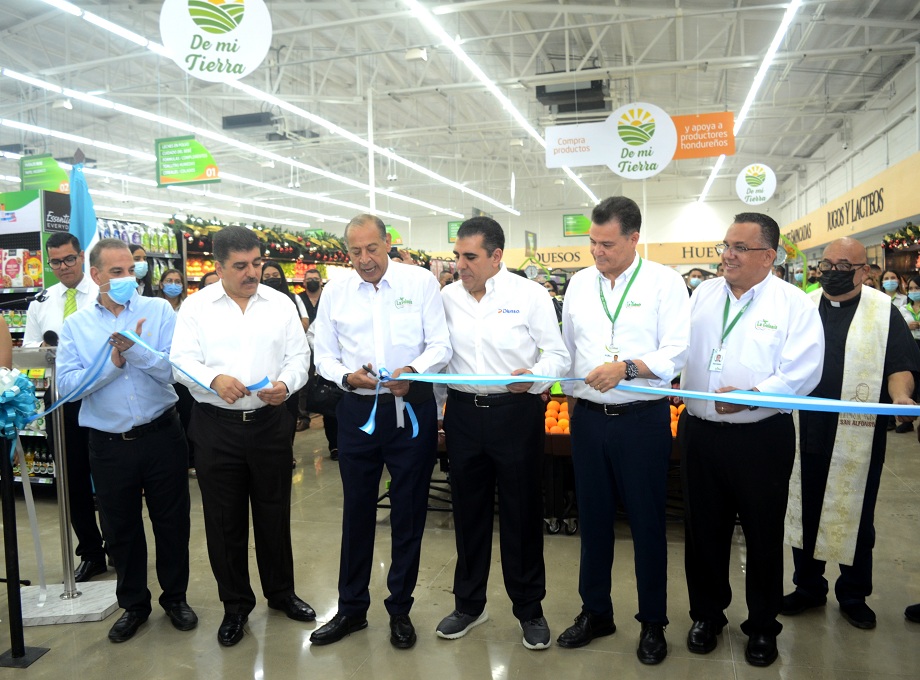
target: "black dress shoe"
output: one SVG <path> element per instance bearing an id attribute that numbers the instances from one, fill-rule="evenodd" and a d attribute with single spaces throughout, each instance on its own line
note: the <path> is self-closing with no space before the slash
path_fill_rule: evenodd
<path id="1" fill-rule="evenodd" d="M 648 665 L 653 665 L 661 663 L 665 658 L 667 654 L 667 645 L 664 634 L 664 628 L 661 624 L 646 623 L 642 623 L 640 638 L 637 650 L 637 656 L 641 663 Z"/>
<path id="2" fill-rule="evenodd" d="M 248 619 L 248 615 L 225 613 L 217 634 L 218 641 L 222 645 L 228 647 L 236 645 L 244 637 L 244 626 Z"/>
<path id="3" fill-rule="evenodd" d="M 865 630 L 874 629 L 877 623 L 875 613 L 864 601 L 845 605 L 840 604 L 840 610 L 844 618 L 852 625 L 857 628 Z"/>
<path id="4" fill-rule="evenodd" d="M 368 624 L 365 615 L 357 616 L 349 616 L 338 612 L 330 621 L 312 633 L 310 639 L 314 645 L 327 645 L 338 641 L 354 632 L 366 628 Z"/>
<path id="5" fill-rule="evenodd" d="M 407 649 L 412 647 L 416 642 L 417 638 L 415 630 L 408 614 L 390 616 L 390 630 L 391 632 L 390 641 L 393 646 L 400 649 Z"/>
<path id="6" fill-rule="evenodd" d="M 745 650 L 745 658 L 748 663 L 754 666 L 763 667 L 771 665 L 778 657 L 778 653 L 776 645 L 776 635 L 756 634 L 750 636 Z"/>
<path id="7" fill-rule="evenodd" d="M 84 561 L 80 562 L 74 573 L 74 578 L 77 583 L 85 582 L 96 576 L 106 573 L 107 567 L 104 561 Z"/>
<path id="8" fill-rule="evenodd" d="M 906 619 L 915 623 L 920 623 L 920 604 L 909 605 L 905 610 L 905 617 Z"/>
<path id="9" fill-rule="evenodd" d="M 577 648 L 589 644 L 594 638 L 615 634 L 616 628 L 612 617 L 606 617 L 583 611 L 576 618 L 573 625 L 564 631 L 557 640 L 558 646 L 566 648 Z"/>
<path id="10" fill-rule="evenodd" d="M 268 600 L 268 606 L 272 609 L 283 611 L 287 617 L 295 620 L 309 622 L 314 621 L 316 617 L 315 612 L 311 606 L 302 600 L 296 594 L 292 594 L 279 600 Z"/>
<path id="11" fill-rule="evenodd" d="M 114 643 L 119 643 L 124 642 L 132 638 L 135 634 L 140 626 L 147 620 L 148 616 L 136 612 L 126 611 L 116 622 L 109 631 L 108 636 L 109 640 Z"/>
<path id="12" fill-rule="evenodd" d="M 194 629 L 198 623 L 198 617 L 188 604 L 184 601 L 169 604 L 164 607 L 166 614 L 175 628 L 181 631 L 188 631 Z"/>
<path id="13" fill-rule="evenodd" d="M 800 614 L 808 609 L 820 607 L 826 605 L 826 597 L 817 598 L 802 591 L 797 590 L 783 597 L 781 614 L 787 616 L 792 616 Z"/>
<path id="14" fill-rule="evenodd" d="M 722 626 L 717 626 L 709 621 L 695 621 L 690 630 L 687 637 L 687 646 L 690 651 L 697 654 L 708 654 L 716 648 L 717 644 L 717 636 L 722 632 Z"/>

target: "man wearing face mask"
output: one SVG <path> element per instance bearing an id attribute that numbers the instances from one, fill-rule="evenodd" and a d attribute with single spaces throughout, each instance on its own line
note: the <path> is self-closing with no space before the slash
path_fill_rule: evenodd
<path id="1" fill-rule="evenodd" d="M 825 605 L 829 586 L 824 574 L 826 562 L 839 563 L 840 573 L 834 588 L 842 616 L 853 626 L 864 630 L 876 627 L 876 615 L 865 601 L 872 591 L 872 549 L 875 541 L 874 512 L 886 450 L 886 427 L 889 416 L 800 411 L 800 452 L 791 482 L 787 520 L 787 542 L 793 546 L 795 591 L 783 598 L 783 614 L 791 616 Z M 916 373 L 920 370 L 920 353 L 899 310 L 891 304 L 888 295 L 862 285 L 869 274 L 865 247 L 853 238 L 840 238 L 828 245 L 818 266 L 824 290 L 810 294 L 820 313 L 826 341 L 823 375 L 812 396 L 837 399 L 912 405 Z"/>
<path id="2" fill-rule="evenodd" d="M 127 642 L 151 614 L 151 594 L 147 587 L 147 550 L 141 504 L 145 501 L 156 542 L 156 572 L 162 592 L 158 600 L 175 628 L 186 632 L 196 627 L 198 618 L 186 602 L 189 568 L 190 501 L 186 471 L 188 453 L 185 438 L 175 406 L 177 396 L 172 386 L 172 368 L 164 357 L 170 350 L 176 315 L 164 299 L 138 297 L 132 257 L 125 243 L 117 239 L 102 239 L 90 252 L 91 276 L 101 292 L 95 304 L 70 315 L 64 322 L 57 358 L 57 377 L 60 393 L 69 393 L 95 372 L 94 361 L 101 346 L 111 345 L 101 371 L 81 398 L 80 424 L 89 428 L 90 462 L 109 552 L 119 578 L 116 591 L 119 604 L 125 611 L 107 634 L 111 642 Z M 135 343 L 121 333 L 134 330 L 155 352 Z"/>
<path id="3" fill-rule="evenodd" d="M 805 293 L 810 293 L 821 288 L 821 282 L 818 276 L 818 270 L 813 266 L 809 266 L 808 271 L 807 285 L 805 288 Z"/>
<path id="4" fill-rule="evenodd" d="M 696 268 L 689 271 L 688 276 L 688 291 L 691 296 L 695 289 L 705 280 L 705 276 L 702 270 Z"/>

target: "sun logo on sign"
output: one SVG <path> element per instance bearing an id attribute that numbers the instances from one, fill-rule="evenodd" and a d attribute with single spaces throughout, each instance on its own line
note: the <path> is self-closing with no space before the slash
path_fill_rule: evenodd
<path id="1" fill-rule="evenodd" d="M 747 170 L 745 174 L 745 182 L 750 186 L 755 188 L 761 186 L 766 180 L 766 171 L 762 166 L 756 165 L 752 165 Z"/>
<path id="2" fill-rule="evenodd" d="M 206 32 L 213 34 L 225 34 L 237 28 L 244 18 L 244 0 L 227 1 L 223 0 L 189 0 L 188 5 L 190 15 L 194 23 Z"/>
<path id="3" fill-rule="evenodd" d="M 655 133 L 655 120 L 653 116 L 642 108 L 629 110 L 620 117 L 617 126 L 617 130 L 620 137 L 628 146 L 640 146 L 650 141 Z"/>

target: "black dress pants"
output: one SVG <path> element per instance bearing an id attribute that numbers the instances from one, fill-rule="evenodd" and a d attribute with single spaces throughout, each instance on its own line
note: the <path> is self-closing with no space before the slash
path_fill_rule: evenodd
<path id="1" fill-rule="evenodd" d="M 462 401 L 450 391 L 444 421 L 458 559 L 453 580 L 456 610 L 478 616 L 485 607 L 492 548 L 495 491 L 497 482 L 502 575 L 515 617 L 523 621 L 543 616 L 541 603 L 545 595 L 541 475 L 545 439 L 542 398 L 534 394 L 506 395 L 510 401 L 484 407 Z"/>
<path id="2" fill-rule="evenodd" d="M 390 594 L 384 602 L 389 615 L 408 614 L 413 604 L 412 593 L 417 582 L 422 538 L 426 520 L 429 485 L 436 458 L 437 436 L 437 411 L 434 399 L 412 405 L 418 419 L 419 433 L 413 440 L 409 415 L 405 414 L 405 428 L 396 428 L 395 402 L 381 403 L 377 407 L 375 432 L 370 436 L 359 428 L 368 421 L 373 403 L 345 393 L 337 406 L 339 428 L 339 466 L 343 487 L 344 504 L 339 579 L 339 613 L 354 616 L 364 616 L 370 605 L 369 587 L 377 526 L 376 503 L 384 464 L 391 475 L 390 498 L 391 560 L 387 583 Z"/>
<path id="3" fill-rule="evenodd" d="M 693 417 L 686 413 L 681 418 L 678 436 L 682 451 L 682 469 L 686 532 L 685 547 L 685 567 L 692 619 L 722 625 L 728 622 L 724 612 L 732 598 L 729 576 L 730 558 L 736 515 L 740 520 L 747 549 L 746 580 L 747 620 L 741 624 L 741 630 L 749 636 L 756 634 L 777 635 L 783 628 L 776 618 L 782 608 L 783 582 L 784 521 L 795 446 L 795 432 L 791 414 L 778 414 L 752 424 L 724 425 Z"/>
<path id="4" fill-rule="evenodd" d="M 141 504 L 146 504 L 154 535 L 156 550 L 156 573 L 162 592 L 158 600 L 164 608 L 185 600 L 189 577 L 190 503 L 187 470 L 188 455 L 185 436 L 178 417 L 173 409 L 167 423 L 162 428 L 129 441 L 114 439 L 106 433 L 91 430 L 89 435 L 90 457 L 108 550 L 117 572 L 116 594 L 119 606 L 128 611 L 148 616 L 151 611 L 151 594 L 147 586 L 147 547 Z"/>
<path id="5" fill-rule="evenodd" d="M 195 403 L 189 432 L 196 448 L 196 466 L 201 493 L 209 558 L 225 613 L 249 615 L 256 603 L 249 576 L 249 514 L 251 505 L 256 557 L 263 594 L 267 599 L 275 600 L 294 594 L 294 576 L 290 526 L 292 444 L 291 439 L 292 416 L 286 406 L 266 406 L 258 410 L 252 421 L 243 423 L 241 412 Z"/>
<path id="6" fill-rule="evenodd" d="M 609 415 L 586 408 L 580 401 L 574 408 L 571 421 L 572 449 L 581 542 L 579 589 L 584 611 L 603 616 L 613 615 L 611 571 L 614 557 L 614 528 L 618 500 L 622 501 L 627 511 L 635 552 L 634 560 L 639 608 L 636 618 L 639 622 L 667 625 L 667 567 L 666 510 L 667 472 L 672 445 L 668 402 L 659 400 L 649 405 L 620 415 Z"/>

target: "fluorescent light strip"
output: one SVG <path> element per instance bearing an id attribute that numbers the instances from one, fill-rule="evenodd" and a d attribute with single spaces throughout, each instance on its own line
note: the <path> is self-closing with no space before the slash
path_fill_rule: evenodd
<path id="1" fill-rule="evenodd" d="M 0 180 L 15 183 L 20 183 L 21 181 L 19 177 L 3 175 L 0 175 Z"/>
<path id="2" fill-rule="evenodd" d="M 120 104 L 114 103 L 67 89 L 68 96 L 72 94 L 78 99 L 163 125 L 173 127 L 200 137 L 223 143 L 251 154 L 269 159 L 366 191 L 374 191 L 383 195 L 414 204 L 452 216 L 463 217 L 461 213 L 394 192 L 374 189 L 367 184 L 301 162 L 251 145 L 212 131 L 158 115 L 150 112 Z M 40 88 L 61 91 L 51 83 L 29 77 L 3 66 L 0 70 L 0 75 L 32 84 Z M 369 211 L 369 206 L 361 208 Z"/>
<path id="3" fill-rule="evenodd" d="M 0 158 L 5 158 L 13 160 L 18 160 L 23 157 L 21 154 L 17 154 L 9 152 L 0 151 Z"/>
<path id="4" fill-rule="evenodd" d="M 170 186 L 169 189 L 178 192 L 242 204 L 257 207 L 270 208 L 282 212 L 287 212 L 320 219 L 328 220 L 340 223 L 347 224 L 348 220 L 338 217 L 292 207 L 271 205 L 264 202 L 239 197 L 235 197 L 203 190 L 179 186 Z"/>
<path id="5" fill-rule="evenodd" d="M 178 205 L 174 202 L 128 195 L 106 190 L 89 189 L 91 195 L 122 201 L 128 201 L 144 205 L 151 205 L 169 208 L 175 212 L 183 211 L 188 212 L 198 212 L 205 210 L 210 213 L 240 218 L 253 221 L 276 222 L 281 222 L 290 226 L 305 228 L 311 228 L 311 224 L 287 219 L 277 220 L 273 218 L 208 206 L 204 207 L 193 204 L 186 204 Z M 344 224 L 348 221 L 340 218 L 334 218 Z"/>
<path id="6" fill-rule="evenodd" d="M 343 128 L 319 116 L 239 81 L 230 81 L 226 84 L 266 103 L 272 104 L 322 126 L 329 132 L 343 137 L 433 179 L 517 216 L 520 216 L 520 212 L 490 197 L 443 176 L 400 156 L 394 152 L 371 143 Z M 59 8 L 75 16 L 82 17 L 97 26 L 145 47 L 159 55 L 169 57 L 169 52 L 164 46 L 81 9 L 63 0 L 39 0 L 45 3 Z M 504 100 L 503 107 L 509 110 L 518 122 L 527 129 L 545 148 L 545 142 L 503 94 L 492 84 L 493 94 Z M 381 195 L 393 195 L 418 205 L 457 217 L 463 217 L 461 213 L 451 212 L 430 204 L 410 200 L 398 194 L 393 194 L 391 190 L 374 188 L 374 192 Z M 578 182 L 593 198 L 597 202 L 596 198 L 582 183 Z M 83 99 L 86 95 L 77 94 L 76 98 Z M 478 68 L 471 60 L 472 67 Z M 491 82 L 482 74 L 485 81 Z"/>
<path id="7" fill-rule="evenodd" d="M 546 147 L 545 139 L 530 123 L 511 101 L 482 70 L 463 49 L 458 41 L 447 33 L 434 16 L 417 0 L 403 0 L 404 4 L 408 6 L 418 20 L 444 44 L 498 100 L 501 105 L 524 130 L 544 148 Z M 593 202 L 598 203 L 599 199 L 581 180 L 574 176 L 569 167 L 562 168 L 590 198 Z"/>
<path id="8" fill-rule="evenodd" d="M 736 138 L 760 89 L 767 72 L 773 61 L 777 51 L 803 0 L 792 0 L 787 8 L 779 27 L 755 76 L 744 103 L 735 120 L 733 133 Z M 722 154 L 717 161 L 708 179 L 698 200 L 699 204 L 704 202 L 726 157 Z"/>
<path id="9" fill-rule="evenodd" d="M 156 162 L 156 155 L 136 151 L 120 146 L 94 140 L 81 136 L 52 130 L 38 126 L 0 118 L 0 126 L 6 127 L 74 142 L 80 144 L 108 150 L 152 162 Z"/>
<path id="10" fill-rule="evenodd" d="M 371 143 L 349 131 L 325 119 L 270 94 L 239 81 L 231 81 L 226 84 L 255 98 L 295 114 L 321 126 L 331 133 L 342 137 L 376 153 L 401 164 L 432 179 L 436 180 L 450 187 L 472 196 L 512 214 L 519 216 L 520 212 L 484 194 L 478 192 L 407 159 L 387 149 Z M 387 195 L 391 193 L 390 189 L 375 190 L 377 194 Z"/>
<path id="11" fill-rule="evenodd" d="M 140 215 L 147 218 L 159 218 L 168 220 L 174 215 L 170 213 L 163 213 L 146 211 L 145 209 L 135 210 L 128 207 L 115 207 L 95 205 L 93 209 L 97 212 L 108 212 L 115 213 L 119 215 Z M 151 222 L 147 222 L 148 225 L 161 227 L 162 224 Z"/>

